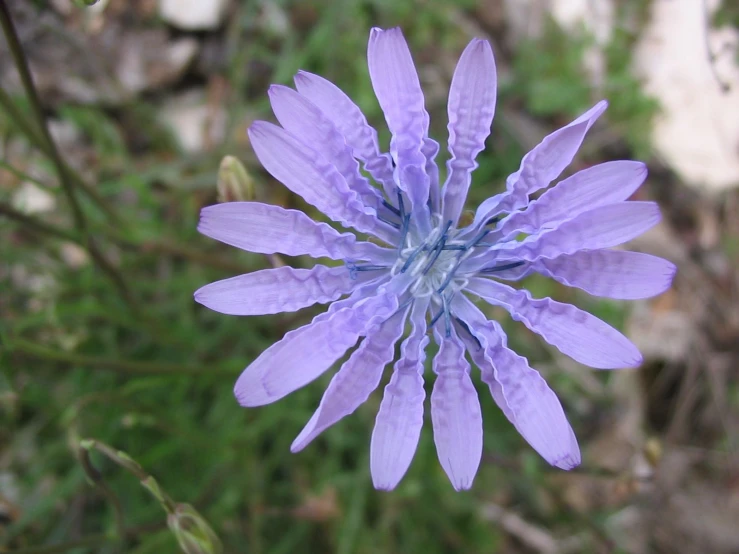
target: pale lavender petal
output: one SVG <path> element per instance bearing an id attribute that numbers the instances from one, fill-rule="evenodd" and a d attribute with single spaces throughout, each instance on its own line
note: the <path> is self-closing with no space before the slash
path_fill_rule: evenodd
<path id="1" fill-rule="evenodd" d="M 372 234 L 391 244 L 396 243 L 397 231 L 377 219 L 374 210 L 365 207 L 357 193 L 351 190 L 336 168 L 328 162 L 316 151 L 308 147 L 282 128 L 264 121 L 256 121 L 249 129 L 249 135 L 255 154 L 266 170 L 276 179 L 332 219 L 347 227 L 351 226 L 362 232 Z"/>
<path id="2" fill-rule="evenodd" d="M 431 397 L 431 411 L 435 442 L 439 459 L 455 490 L 462 490 L 471 488 L 481 460 L 483 439 L 481 410 L 477 393 L 470 378 L 470 367 L 465 357 L 465 347 L 452 328 L 450 337 L 443 337 L 435 331 L 436 342 L 440 344 L 440 349 L 433 362 L 433 369 L 437 376 Z"/>
<path id="3" fill-rule="evenodd" d="M 579 362 L 598 369 L 609 369 L 638 366 L 644 361 L 636 346 L 620 332 L 591 314 L 569 304 L 557 302 L 549 298 L 533 299 L 527 290 L 517 290 L 498 282 L 481 278 L 471 278 L 466 290 L 479 296 L 491 304 L 503 307 L 511 313 L 513 319 L 520 321 L 562 352 Z"/>
<path id="4" fill-rule="evenodd" d="M 501 221 L 496 230 L 502 236 L 512 233 L 534 233 L 541 229 L 555 227 L 565 221 L 594 208 L 626 200 L 636 191 L 646 178 L 648 169 L 644 163 L 633 161 L 615 161 L 603 163 L 581 171 L 564 180 L 544 193 L 541 197 L 534 201 L 523 211 L 515 212 Z"/>
<path id="5" fill-rule="evenodd" d="M 347 351 L 369 327 L 390 317 L 398 307 L 397 296 L 393 294 L 380 294 L 372 298 L 346 303 L 351 307 L 344 307 L 326 312 L 315 317 L 311 323 L 289 332 L 279 341 L 260 354 L 241 374 L 235 385 L 234 394 L 241 405 L 247 407 L 269 404 L 306 385 L 321 375 Z"/>
<path id="6" fill-rule="evenodd" d="M 568 286 L 580 288 L 593 295 L 617 299 L 641 299 L 659 295 L 669 288 L 677 269 L 673 262 L 644 253 L 614 250 L 585 250 L 569 255 L 564 255 L 551 259 L 543 258 L 533 263 L 532 267 L 541 274 L 548 276 Z"/>
<path id="7" fill-rule="evenodd" d="M 367 336 L 333 378 L 325 392 L 318 408 L 291 446 L 291 452 L 299 452 L 323 431 L 344 417 L 354 412 L 378 386 L 385 366 L 392 361 L 395 353 L 395 344 L 402 337 L 408 311 L 404 309 L 383 323 L 376 330 L 368 331 Z"/>
<path id="8" fill-rule="evenodd" d="M 308 255 L 314 257 L 327 257 L 333 259 L 360 259 L 378 262 L 388 259 L 388 252 L 394 253 L 369 242 L 358 242 L 355 235 L 348 233 L 340 233 L 325 223 L 317 223 L 304 213 L 296 210 L 287 210 L 277 206 L 255 202 L 228 202 L 207 207 L 202 209 L 198 226 L 198 231 L 207 236 L 246 251 L 265 254 L 279 253 L 291 256 Z"/>
<path id="9" fill-rule="evenodd" d="M 401 356 L 395 365 L 391 379 L 385 389 L 372 434 L 370 464 L 373 483 L 376 489 L 389 490 L 394 489 L 406 472 L 415 453 L 423 422 L 423 404 L 425 397 L 423 374 L 425 355 L 425 347 L 429 341 L 426 335 L 426 313 L 428 306 L 428 298 L 419 298 L 414 301 L 410 319 L 413 327 L 411 333 L 401 346 Z"/>
<path id="10" fill-rule="evenodd" d="M 421 151 L 428 129 L 428 117 L 424 105 L 424 99 L 415 67 L 407 44 L 399 28 L 384 30 L 374 27 L 371 31 L 368 47 L 368 64 L 372 85 L 392 135 L 390 151 L 396 162 L 399 177 L 396 181 L 401 189 L 407 193 L 415 210 L 419 210 L 426 205 L 429 193 L 429 179 L 425 172 L 426 159 Z"/>
<path id="11" fill-rule="evenodd" d="M 349 293 L 362 284 L 363 280 L 351 278 L 349 270 L 345 266 L 331 267 L 317 265 L 310 269 L 296 269 L 288 266 L 262 270 L 210 283 L 196 291 L 194 295 L 196 301 L 212 310 L 229 315 L 261 315 L 295 311 L 317 303 L 327 303 Z"/>
<path id="12" fill-rule="evenodd" d="M 368 180 L 360 174 L 358 162 L 354 159 L 352 151 L 341 134 L 330 119 L 312 102 L 294 90 L 281 85 L 272 85 L 269 90 L 269 96 L 274 113 L 281 125 L 289 132 L 311 148 L 320 145 L 321 153 L 339 172 L 346 181 L 349 187 L 357 193 L 365 204 L 379 211 L 382 204 L 382 198 L 378 190 L 370 184 Z"/>
<path id="13" fill-rule="evenodd" d="M 515 416 L 506 401 L 501 385 L 495 378 L 495 373 L 492 365 L 485 357 L 485 353 L 480 343 L 469 330 L 466 324 L 459 321 L 454 323 L 458 333 L 471 357 L 473 362 L 480 369 L 482 381 L 487 384 L 495 402 L 507 418 L 512 424 L 516 425 Z"/>
<path id="14" fill-rule="evenodd" d="M 439 169 L 435 159 L 439 152 L 439 143 L 426 136 L 421 151 L 426 159 L 425 171 L 429 179 L 429 201 L 433 213 L 439 213 L 441 209 L 440 189 L 439 180 Z"/>
<path id="15" fill-rule="evenodd" d="M 655 202 L 627 201 L 599 207 L 579 215 L 575 218 L 564 222 L 559 227 L 528 237 L 520 242 L 513 241 L 496 245 L 489 250 L 489 257 L 494 258 L 500 254 L 526 261 L 532 261 L 542 258 L 553 258 L 565 254 L 571 254 L 581 250 L 593 250 L 618 246 L 644 233 L 660 221 L 661 217 L 659 206 Z"/>
<path id="16" fill-rule="evenodd" d="M 471 174 L 478 166 L 476 156 L 485 148 L 485 141 L 490 133 L 496 102 L 496 68 L 490 44 L 486 40 L 473 39 L 463 52 L 455 70 L 449 93 L 448 110 L 449 150 L 451 157 L 447 163 L 448 176 L 442 192 L 444 221 L 451 221 L 456 226 L 464 204 L 471 181 Z"/>
<path id="17" fill-rule="evenodd" d="M 492 217 L 500 213 L 513 211 L 526 206 L 530 194 L 548 186 L 573 160 L 588 130 L 607 107 L 607 102 L 601 101 L 574 121 L 544 138 L 534 149 L 525 155 L 517 172 L 509 176 L 506 181 L 506 191 L 486 200 L 478 207 L 472 227 L 478 228 Z"/>
<path id="18" fill-rule="evenodd" d="M 294 79 L 295 85 L 300 94 L 304 96 L 320 108 L 324 115 L 333 121 L 337 128 L 353 151 L 353 155 L 364 163 L 364 167 L 376 181 L 382 184 L 389 200 L 395 202 L 396 188 L 393 177 L 393 168 L 391 158 L 387 153 L 381 155 L 376 130 L 370 126 L 360 109 L 348 96 L 331 82 L 317 75 L 300 70 Z"/>
<path id="19" fill-rule="evenodd" d="M 580 464 L 581 458 L 576 438 L 558 399 L 538 372 L 530 367 L 525 358 L 518 355 L 507 347 L 505 334 L 496 322 L 488 320 L 471 301 L 461 294 L 455 296 L 452 306 L 455 315 L 463 321 L 480 344 L 484 362 L 481 366 L 483 378 L 493 388 L 492 382 L 496 383 L 509 410 L 507 414 L 519 432 L 540 455 L 551 464 L 562 469 L 569 470 Z"/>

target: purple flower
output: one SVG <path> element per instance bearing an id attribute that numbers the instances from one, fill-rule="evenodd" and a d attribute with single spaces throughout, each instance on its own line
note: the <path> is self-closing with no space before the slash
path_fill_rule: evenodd
<path id="1" fill-rule="evenodd" d="M 340 260 L 344 265 L 267 269 L 213 283 L 195 292 L 197 302 L 224 314 L 255 315 L 294 311 L 318 303 L 331 303 L 329 309 L 267 349 L 244 370 L 234 388 L 241 406 L 261 406 L 275 401 L 318 378 L 351 348 L 361 342 L 332 379 L 314 415 L 292 444 L 293 453 L 303 449 L 321 432 L 352 412 L 378 387 L 385 366 L 394 361 L 396 344 L 403 339 L 378 413 L 371 441 L 371 474 L 376 488 L 392 490 L 405 474 L 416 449 L 423 421 L 425 350 L 431 334 L 440 348 L 431 365 L 436 377 L 431 396 L 431 415 L 438 458 L 456 490 L 470 488 L 482 453 L 482 418 L 467 356 L 476 364 L 496 403 L 531 446 L 552 465 L 568 470 L 580 464 L 579 444 L 555 394 L 526 360 L 509 349 L 501 326 L 484 315 L 472 298 L 499 306 L 560 351 L 585 365 L 601 369 L 639 366 L 641 353 L 622 333 L 585 311 L 549 298 L 541 299 L 503 283 L 537 272 L 597 296 L 621 299 L 647 298 L 669 288 L 676 266 L 665 260 L 646 254 L 611 249 L 651 229 L 661 218 L 656 203 L 626 201 L 646 178 L 646 166 L 636 161 L 606 162 L 576 173 L 530 201 L 530 195 L 548 187 L 572 161 L 588 130 L 607 107 L 602 101 L 568 125 L 552 133 L 523 158 L 519 170 L 507 178 L 505 191 L 482 202 L 471 225 L 459 225 L 476 158 L 490 132 L 496 101 L 496 69 L 490 43 L 474 38 L 464 51 L 452 79 L 448 103 L 449 157 L 445 182 L 440 187 L 436 156 L 440 146 L 428 136 L 429 117 L 409 49 L 399 29 L 371 31 L 367 56 L 372 84 L 392 135 L 389 155 L 380 151 L 376 134 L 354 102 L 324 78 L 301 71 L 295 77 L 296 90 L 274 85 L 268 93 L 280 126 L 258 120 L 248 132 L 261 165 L 276 179 L 336 222 L 376 239 L 371 242 L 314 221 L 302 212 L 256 202 L 232 202 L 204 208 L 198 230 L 208 236 L 247 251 Z"/>

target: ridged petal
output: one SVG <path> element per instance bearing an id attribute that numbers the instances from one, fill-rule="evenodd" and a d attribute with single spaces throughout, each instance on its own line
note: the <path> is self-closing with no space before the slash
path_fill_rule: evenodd
<path id="1" fill-rule="evenodd" d="M 296 269 L 288 266 L 258 271 L 210 283 L 196 291 L 194 295 L 196 301 L 212 310 L 229 315 L 261 315 L 295 311 L 317 303 L 328 303 L 353 290 L 364 281 L 351 278 L 349 270 L 343 266 L 330 268 L 322 265 L 317 265 L 310 269 Z"/>
<path id="2" fill-rule="evenodd" d="M 628 201 L 608 205 L 593 209 L 563 223 L 556 228 L 532 235 L 520 242 L 513 241 L 496 244 L 484 255 L 467 265 L 478 265 L 482 262 L 494 262 L 501 257 L 526 261 L 534 261 L 540 258 L 553 258 L 566 254 L 572 254 L 580 250 L 593 250 L 618 246 L 644 233 L 658 223 L 662 217 L 658 206 L 655 202 Z"/>
<path id="3" fill-rule="evenodd" d="M 561 303 L 548 298 L 534 300 L 528 291 L 514 289 L 501 283 L 487 279 L 473 278 L 469 283 L 467 290 L 494 305 L 503 307 L 512 314 L 513 319 L 521 322 L 563 353 L 588 366 L 601 369 L 609 369 L 639 366 L 643 360 L 636 346 L 620 332 L 591 314 L 569 304 Z"/>
<path id="4" fill-rule="evenodd" d="M 537 371 L 528 366 L 528 362 L 507 347 L 505 334 L 496 322 L 488 320 L 471 301 L 461 294 L 455 296 L 452 306 L 453 313 L 462 320 L 476 340 L 479 348 L 470 352 L 480 367 L 483 379 L 491 388 L 499 386 L 502 399 L 508 407 L 507 415 L 519 432 L 540 455 L 551 464 L 562 469 L 569 470 L 580 464 L 581 458 L 576 438 L 557 397 Z"/>
<path id="5" fill-rule="evenodd" d="M 426 335 L 426 312 L 429 300 L 421 298 L 415 301 L 411 313 L 412 332 L 401 345 L 401 356 L 395 364 L 393 373 L 389 383 L 385 388 L 372 436 L 370 463 L 372 479 L 376 489 L 393 490 L 405 474 L 415 453 L 423 422 L 423 404 L 425 397 L 423 374 L 425 355 L 425 347 L 429 341 Z"/>
<path id="6" fill-rule="evenodd" d="M 318 408 L 291 446 L 291 451 L 296 452 L 301 450 L 323 431 L 344 417 L 354 412 L 378 386 L 385 366 L 392 361 L 395 353 L 395 345 L 403 333 L 408 310 L 406 309 L 399 312 L 373 330 L 368 331 L 367 336 L 333 378 L 325 392 Z"/>
<path id="7" fill-rule="evenodd" d="M 417 73 L 407 44 L 399 28 L 386 30 L 372 28 L 368 48 L 368 64 L 372 85 L 392 135 L 390 151 L 397 164 L 396 181 L 402 190 L 406 192 L 415 210 L 419 215 L 425 207 L 429 194 L 429 179 L 425 172 L 426 159 L 421 151 L 428 129 L 428 117 L 424 105 L 424 99 Z"/>
<path id="8" fill-rule="evenodd" d="M 462 211 L 471 181 L 471 173 L 477 168 L 476 157 L 485 147 L 485 141 L 490 133 L 496 102 L 496 89 L 497 83 L 495 63 L 490 45 L 486 40 L 473 39 L 463 52 L 457 65 L 452 81 L 449 94 L 448 109 L 449 150 L 451 157 L 447 163 L 448 176 L 442 192 L 444 221 L 451 220 L 455 227 Z"/>
<path id="9" fill-rule="evenodd" d="M 666 291 L 670 286 L 677 269 L 673 262 L 644 253 L 614 250 L 585 250 L 569 255 L 564 255 L 551 259 L 542 258 L 532 265 L 533 269 L 568 286 L 581 288 L 592 295 L 624 300 L 643 299 L 658 295 Z"/>
<path id="10" fill-rule="evenodd" d="M 327 257 L 333 259 L 358 259 L 378 261 L 387 259 L 388 250 L 368 242 L 357 242 L 356 236 L 350 233 L 340 233 L 325 223 L 317 223 L 304 213 L 297 210 L 288 210 L 277 206 L 255 202 L 228 202 L 207 207 L 202 209 L 198 226 L 198 231 L 207 236 L 246 251 L 266 254 L 279 253 L 291 256 L 308 255 L 312 257 Z"/>
<path id="11" fill-rule="evenodd" d="M 358 194 L 350 189 L 346 181 L 334 166 L 323 158 L 320 153 L 308 147 L 295 137 L 282 128 L 264 121 L 256 121 L 249 129 L 249 136 L 257 158 L 268 172 L 289 189 L 332 219 L 347 227 L 353 227 L 362 232 L 372 234 L 392 244 L 396 241 L 397 231 L 376 218 L 375 211 L 365 207 Z"/>
<path id="12" fill-rule="evenodd" d="M 294 80 L 298 92 L 319 107 L 325 116 L 329 118 L 343 135 L 347 143 L 352 149 L 353 155 L 364 163 L 364 167 L 376 181 L 382 184 L 390 201 L 395 202 L 396 188 L 393 178 L 393 167 L 390 155 L 380 152 L 376 130 L 370 126 L 360 109 L 348 96 L 331 82 L 317 75 L 303 71 L 299 71 Z"/>
<path id="13" fill-rule="evenodd" d="M 437 376 L 431 397 L 431 411 L 435 442 L 439 460 L 456 491 L 471 488 L 481 460 L 483 439 L 481 410 L 477 393 L 470 378 L 470 367 L 465 357 L 465 347 L 452 328 L 450 337 L 443 337 L 436 331 L 435 336 L 440 348 L 433 362 L 433 369 Z"/>
<path id="14" fill-rule="evenodd" d="M 534 233 L 544 228 L 553 228 L 565 221 L 594 208 L 626 200 L 636 191 L 646 178 L 648 169 L 643 163 L 634 161 L 614 161 L 600 164 L 581 171 L 564 180 L 545 192 L 541 197 L 534 201 L 523 211 L 515 212 L 501 221 L 496 231 L 504 236 L 509 233 Z"/>
<path id="15" fill-rule="evenodd" d="M 525 207 L 528 203 L 528 195 L 548 186 L 573 160 L 588 130 L 607 107 L 607 102 L 602 101 L 566 126 L 555 131 L 543 139 L 537 146 L 524 156 L 518 171 L 507 178 L 505 192 L 485 200 L 479 207 L 475 216 L 473 227 L 478 228 L 492 217 L 500 213 L 513 211 Z"/>
<path id="16" fill-rule="evenodd" d="M 269 96 L 274 113 L 281 125 L 289 132 L 311 148 L 320 145 L 321 153 L 340 173 L 350 188 L 358 194 L 364 203 L 377 211 L 381 210 L 382 198 L 378 190 L 372 186 L 366 178 L 360 174 L 358 162 L 354 159 L 351 147 L 348 146 L 343 136 L 329 118 L 312 102 L 294 90 L 281 85 L 272 85 L 269 90 Z"/>
<path id="17" fill-rule="evenodd" d="M 287 333 L 282 339 L 264 351 L 242 372 L 235 385 L 234 394 L 241 405 L 247 407 L 259 406 L 271 403 L 306 385 L 321 375 L 347 351 L 369 327 L 390 317 L 398 307 L 397 296 L 391 293 L 384 293 L 371 298 L 350 303 L 345 307 L 323 313 L 315 317 L 311 323 Z"/>

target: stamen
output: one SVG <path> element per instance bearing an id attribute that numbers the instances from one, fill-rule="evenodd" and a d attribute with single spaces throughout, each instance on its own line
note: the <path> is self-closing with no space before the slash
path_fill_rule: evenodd
<path id="1" fill-rule="evenodd" d="M 422 271 L 425 276 L 433 266 L 440 256 L 446 241 L 448 237 L 448 232 L 452 224 L 452 220 L 449 220 L 442 231 L 440 236 L 431 248 L 432 254 L 431 260 L 427 264 Z"/>
<path id="2" fill-rule="evenodd" d="M 455 322 L 457 323 L 470 338 L 475 341 L 479 348 L 482 348 L 482 344 L 472 332 L 466 322 L 461 319 L 457 317 L 454 317 Z"/>
<path id="3" fill-rule="evenodd" d="M 445 319 L 445 333 L 447 338 L 451 337 L 451 315 L 449 307 L 449 301 L 446 296 L 442 295 L 442 299 L 444 315 Z"/>
<path id="4" fill-rule="evenodd" d="M 387 200 L 383 199 L 382 201 L 382 205 L 387 209 L 397 216 L 401 216 L 401 213 L 399 209 L 394 207 L 392 204 L 390 204 Z"/>
<path id="5" fill-rule="evenodd" d="M 401 227 L 399 223 L 391 221 L 392 220 L 387 219 L 382 216 L 378 214 L 376 216 L 378 220 L 391 226 L 396 229 L 400 229 Z"/>
<path id="6" fill-rule="evenodd" d="M 468 248 L 478 246 L 481 241 L 492 231 L 489 230 L 483 230 L 474 237 L 467 242 L 466 245 Z"/>
<path id="7" fill-rule="evenodd" d="M 405 262 L 400 271 L 403 274 L 411 265 L 417 256 L 422 252 L 426 250 L 426 246 L 422 244 L 422 246 L 413 251 L 408 257 Z"/>
<path id="8" fill-rule="evenodd" d="M 350 273 L 350 280 L 356 280 L 358 272 L 371 271 L 383 270 L 387 270 L 388 266 L 381 265 L 367 264 L 361 265 L 353 261 L 349 260 L 344 260 L 345 265 Z"/>
<path id="9" fill-rule="evenodd" d="M 483 273 L 491 273 L 503 271 L 516 268 L 521 266 L 525 264 L 525 261 L 516 261 L 518 262 L 513 262 L 506 264 L 481 269 L 480 272 Z"/>
<path id="10" fill-rule="evenodd" d="M 408 235 L 410 223 L 410 214 L 404 214 L 402 202 L 400 207 L 401 213 L 402 223 L 400 240 L 398 244 L 398 251 L 401 252 L 403 248 Z"/>
<path id="11" fill-rule="evenodd" d="M 406 214 L 404 206 L 404 203 L 402 191 L 399 188 L 397 192 L 398 198 L 398 209 L 400 213 L 398 214 L 403 218 Z"/>

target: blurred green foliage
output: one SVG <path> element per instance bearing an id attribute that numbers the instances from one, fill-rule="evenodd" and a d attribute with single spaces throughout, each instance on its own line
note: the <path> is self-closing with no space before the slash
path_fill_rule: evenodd
<path id="1" fill-rule="evenodd" d="M 259 200 L 308 209 L 260 170 L 243 139 L 243 122 L 254 117 L 270 118 L 265 87 L 270 82 L 288 83 L 300 67 L 328 77 L 357 101 L 374 124 L 384 127 L 369 81 L 364 54 L 369 27 L 401 25 L 418 59 L 428 66 L 443 51 L 454 60 L 469 38 L 451 15 L 473 16 L 474 0 L 452 4 L 420 0 L 317 3 L 305 13 L 298 1 L 277 2 L 298 21 L 284 36 L 268 26 L 258 27 L 259 2 L 239 3 L 225 30 L 227 46 L 222 75 L 230 86 L 226 140 L 205 154 L 185 154 L 155 116 L 165 97 L 143 99 L 114 110 L 99 106 L 61 105 L 54 115 L 74 125 L 94 149 L 95 159 L 82 161 L 85 178 L 116 208 L 122 223 L 115 225 L 86 197 L 82 201 L 92 234 L 103 245 L 137 301 L 138 311 L 123 299 L 113 282 L 92 263 L 69 264 L 64 241 L 19 222 L 0 218 L 2 238 L 1 305 L 0 443 L 3 447 L 2 473 L 12 481 L 21 505 L 20 517 L 4 527 L 0 541 L 17 547 L 65 542 L 92 535 L 94 544 L 67 550 L 79 554 L 117 552 L 116 525 L 110 501 L 89 485 L 75 455 L 79 438 L 92 437 L 131 454 L 175 501 L 194 505 L 212 525 L 228 552 L 293 553 L 496 552 L 509 539 L 483 515 L 486 502 L 505 502 L 541 526 L 568 533 L 599 524 L 565 507 L 550 476 L 554 473 L 524 442 L 494 405 L 484 386 L 479 386 L 485 421 L 485 458 L 472 492 L 455 493 L 437 461 L 430 429 L 426 427 L 409 473 L 393 494 L 373 491 L 368 474 L 369 439 L 380 395 L 325 433 L 299 455 L 290 454 L 289 445 L 316 408 L 329 376 L 269 407 L 247 410 L 237 406 L 230 390 L 239 371 L 286 331 L 308 321 L 319 309 L 273 317 L 235 318 L 211 312 L 193 303 L 192 292 L 205 283 L 269 265 L 267 259 L 209 241 L 195 232 L 200 207 L 216 202 L 216 175 L 222 155 L 241 157 L 254 179 Z M 589 38 L 568 35 L 550 25 L 541 40 L 522 45 L 514 55 L 512 82 L 502 82 L 499 109 L 522 105 L 533 118 L 565 119 L 587 108 L 596 96 L 580 67 Z M 123 551 L 134 554 L 177 552 L 177 546 L 159 507 L 131 475 L 95 454 L 91 459 L 118 500 L 130 535 Z M 630 39 L 617 32 L 609 49 L 605 92 L 618 130 L 637 152 L 645 152 L 644 132 L 654 108 L 628 73 Z M 471 190 L 474 203 L 490 195 L 519 162 L 525 148 L 509 131 L 512 124 L 500 115 Z M 564 374 L 553 378 L 583 443 L 588 439 L 584 422 L 594 403 L 574 402 L 589 393 Z M 549 282 L 532 281 L 534 294 L 558 294 L 617 322 L 622 319 L 622 307 L 577 296 Z M 551 363 L 551 354 L 522 327 L 507 322 L 512 344 L 539 366 Z M 47 187 L 60 206 L 47 220 L 58 228 L 72 228 L 59 187 Z M 52 164 L 36 150 L 28 149 L 28 164 L 54 181 Z M 445 112 L 443 101 L 431 107 L 437 138 L 444 141 Z M 0 123 L 4 141 L 23 141 L 22 134 L 5 118 Z M 132 147 L 131 129 L 135 129 L 138 147 Z M 8 201 L 10 190 L 2 189 L 0 199 Z"/>

